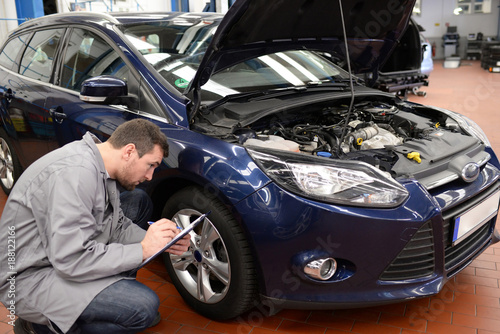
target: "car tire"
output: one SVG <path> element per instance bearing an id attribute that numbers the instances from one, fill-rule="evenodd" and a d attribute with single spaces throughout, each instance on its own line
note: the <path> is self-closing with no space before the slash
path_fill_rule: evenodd
<path id="1" fill-rule="evenodd" d="M 177 193 L 168 200 L 163 211 L 163 216 L 172 220 L 182 227 L 187 225 L 203 213 L 211 211 L 208 217 L 191 232 L 191 244 L 189 250 L 181 256 L 164 253 L 163 259 L 170 278 L 185 302 L 198 313 L 208 318 L 216 320 L 225 320 L 234 318 L 243 313 L 255 305 L 257 288 L 256 278 L 252 255 L 247 241 L 241 228 L 224 204 L 208 192 L 196 187 L 189 187 Z"/>
<path id="2" fill-rule="evenodd" d="M 22 171 L 22 169 L 17 156 L 12 146 L 9 138 L 4 130 L 0 128 L 0 185 L 7 196 L 9 195 L 15 183 L 20 176 Z"/>

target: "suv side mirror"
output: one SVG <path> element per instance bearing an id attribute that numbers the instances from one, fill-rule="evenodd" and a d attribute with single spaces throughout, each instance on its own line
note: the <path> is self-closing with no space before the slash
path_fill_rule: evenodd
<path id="1" fill-rule="evenodd" d="M 134 107 L 137 103 L 137 98 L 128 94 L 128 87 L 125 81 L 112 76 L 97 76 L 88 79 L 83 82 L 81 86 L 80 99 L 85 102 L 108 105 L 126 105 L 129 107 Z"/>

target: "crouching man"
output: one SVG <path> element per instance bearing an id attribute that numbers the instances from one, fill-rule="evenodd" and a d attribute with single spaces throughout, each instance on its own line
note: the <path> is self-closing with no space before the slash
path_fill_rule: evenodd
<path id="1" fill-rule="evenodd" d="M 155 292 L 127 274 L 144 260 L 158 251 L 178 233 L 175 223 L 163 218 L 145 230 L 137 225 L 144 225 L 151 208 L 137 206 L 137 203 L 148 203 L 143 197 L 146 193 L 134 188 L 142 182 L 151 179 L 154 170 L 168 154 L 167 138 L 156 125 L 148 121 L 137 119 L 125 123 L 118 127 L 106 142 L 101 142 L 90 133 L 85 134 L 82 140 L 73 142 L 47 154 L 28 167 L 14 187 L 7 201 L 0 220 L 0 249 L 12 251 L 0 253 L 0 300 L 6 307 L 13 305 L 17 318 L 14 329 L 15 333 L 133 333 L 142 331 L 158 320 L 159 299 Z M 171 248 L 169 252 L 179 255 L 185 252 L 190 244 L 188 235 Z M 117 184 L 127 190 L 127 200 L 121 203 Z M 122 211 L 134 213 L 127 218 Z M 124 210 L 133 204 L 135 210 Z M 11 277 L 15 281 L 13 290 Z"/>

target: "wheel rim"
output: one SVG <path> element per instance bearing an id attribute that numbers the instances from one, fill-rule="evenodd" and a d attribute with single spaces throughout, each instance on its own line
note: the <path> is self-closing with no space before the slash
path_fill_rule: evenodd
<path id="1" fill-rule="evenodd" d="M 188 251 L 180 256 L 170 254 L 170 260 L 177 276 L 184 288 L 194 297 L 202 302 L 212 304 L 221 301 L 226 295 L 231 282 L 230 266 L 227 249 L 218 231 L 207 217 L 204 222 L 197 226 L 195 230 L 190 233 L 191 237 L 191 245 Z M 177 224 L 182 227 L 186 226 L 195 219 L 202 215 L 200 212 L 190 209 L 185 209 L 176 213 L 172 219 Z"/>
<path id="2" fill-rule="evenodd" d="M 11 189 L 13 185 L 14 181 L 14 170 L 13 166 L 12 155 L 8 145 L 6 141 L 2 138 L 0 138 L 0 180 L 6 189 Z"/>

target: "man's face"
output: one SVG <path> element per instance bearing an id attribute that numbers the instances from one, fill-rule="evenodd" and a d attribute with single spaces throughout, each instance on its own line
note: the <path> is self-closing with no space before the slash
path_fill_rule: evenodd
<path id="1" fill-rule="evenodd" d="M 116 177 L 116 180 L 127 190 L 134 190 L 137 185 L 147 180 L 151 180 L 153 175 L 154 169 L 160 165 L 163 157 L 163 152 L 159 145 L 155 145 L 152 151 L 145 154 L 140 158 L 135 147 L 130 154 L 128 160 L 125 160 Z"/>

